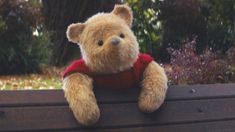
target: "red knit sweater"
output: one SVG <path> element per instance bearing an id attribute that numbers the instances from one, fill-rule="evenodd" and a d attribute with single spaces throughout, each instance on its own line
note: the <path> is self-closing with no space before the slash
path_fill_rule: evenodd
<path id="1" fill-rule="evenodd" d="M 150 56 L 146 54 L 139 54 L 137 61 L 135 62 L 133 67 L 127 70 L 114 74 L 95 74 L 91 72 L 91 71 L 86 65 L 83 59 L 77 60 L 75 61 L 70 65 L 66 68 L 63 74 L 63 78 L 70 74 L 77 72 L 85 74 L 89 76 L 93 79 L 94 86 L 100 88 L 119 89 L 130 89 L 141 81 L 143 73 L 145 69 L 152 60 L 153 62 L 153 58 Z"/>

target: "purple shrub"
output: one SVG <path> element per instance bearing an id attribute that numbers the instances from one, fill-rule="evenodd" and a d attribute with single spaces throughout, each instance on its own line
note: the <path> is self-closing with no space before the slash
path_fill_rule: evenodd
<path id="1" fill-rule="evenodd" d="M 171 57 L 171 61 L 169 64 L 165 64 L 164 67 L 168 76 L 170 85 L 183 84 L 203 84 L 216 83 L 235 82 L 234 78 L 235 72 L 234 73 L 235 61 L 235 49 L 234 47 L 229 50 L 227 56 L 224 56 L 213 53 L 209 48 L 206 48 L 202 54 L 198 55 L 195 51 L 196 40 L 195 39 L 193 40 L 185 43 L 182 48 L 178 49 L 168 48 L 168 52 L 170 53 Z"/>

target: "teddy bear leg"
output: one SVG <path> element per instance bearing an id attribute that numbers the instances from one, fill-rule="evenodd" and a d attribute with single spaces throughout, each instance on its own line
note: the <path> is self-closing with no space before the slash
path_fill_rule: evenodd
<path id="1" fill-rule="evenodd" d="M 147 67 L 144 72 L 143 77 L 142 87 L 139 98 L 138 103 L 140 110 L 144 112 L 149 113 L 153 112 L 159 108 L 164 101 L 167 89 L 167 78 L 163 68 L 160 65 L 153 61 Z"/>
<path id="2" fill-rule="evenodd" d="M 63 87 L 65 95 L 65 97 L 67 100 L 71 109 L 72 109 L 73 113 L 75 117 L 78 121 L 79 122 L 84 125 L 89 125 L 93 124 L 97 122 L 100 116 L 100 113 L 95 96 L 93 92 L 92 79 L 85 75 L 79 73 L 75 73 L 66 77 L 63 81 Z"/>

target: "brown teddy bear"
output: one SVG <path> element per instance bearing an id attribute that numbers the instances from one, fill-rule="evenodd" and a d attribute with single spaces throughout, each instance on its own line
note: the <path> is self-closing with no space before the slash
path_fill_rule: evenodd
<path id="1" fill-rule="evenodd" d="M 163 68 L 153 60 L 151 56 L 139 53 L 139 46 L 136 38 L 130 28 L 132 24 L 133 15 L 131 9 L 126 5 L 116 5 L 111 13 L 99 13 L 91 17 L 84 23 L 76 23 L 68 26 L 67 33 L 68 40 L 74 43 L 79 43 L 82 55 L 82 59 L 74 61 L 65 71 L 63 77 L 63 87 L 65 94 L 65 96 L 73 113 L 78 121 L 79 122 L 84 125 L 90 125 L 96 123 L 100 116 L 100 112 L 93 90 L 93 85 L 96 88 L 102 88 L 125 89 L 132 88 L 137 84 L 141 82 L 141 90 L 138 101 L 138 105 L 140 110 L 148 113 L 153 112 L 160 107 L 163 102 L 164 101 L 167 89 L 167 78 Z"/>

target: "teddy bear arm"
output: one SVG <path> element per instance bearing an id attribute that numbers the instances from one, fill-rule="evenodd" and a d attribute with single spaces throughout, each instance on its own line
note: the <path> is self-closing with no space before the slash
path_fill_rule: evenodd
<path id="1" fill-rule="evenodd" d="M 157 63 L 153 61 L 152 62 L 148 64 L 147 68 L 145 70 L 143 75 L 142 88 L 140 93 L 139 98 L 138 104 L 141 111 L 146 112 L 148 113 L 153 112 L 159 108 L 164 101 L 167 89 L 167 78 L 164 69 Z"/>
<path id="2" fill-rule="evenodd" d="M 95 96 L 93 91 L 92 80 L 91 78 L 86 75 L 79 73 L 75 73 L 66 77 L 63 81 L 63 87 L 65 95 L 65 97 L 67 100 L 71 109 L 72 109 L 73 113 L 75 117 L 78 121 L 79 122 L 84 125 L 89 125 L 93 124 L 97 122 L 100 116 L 100 113 Z"/>

